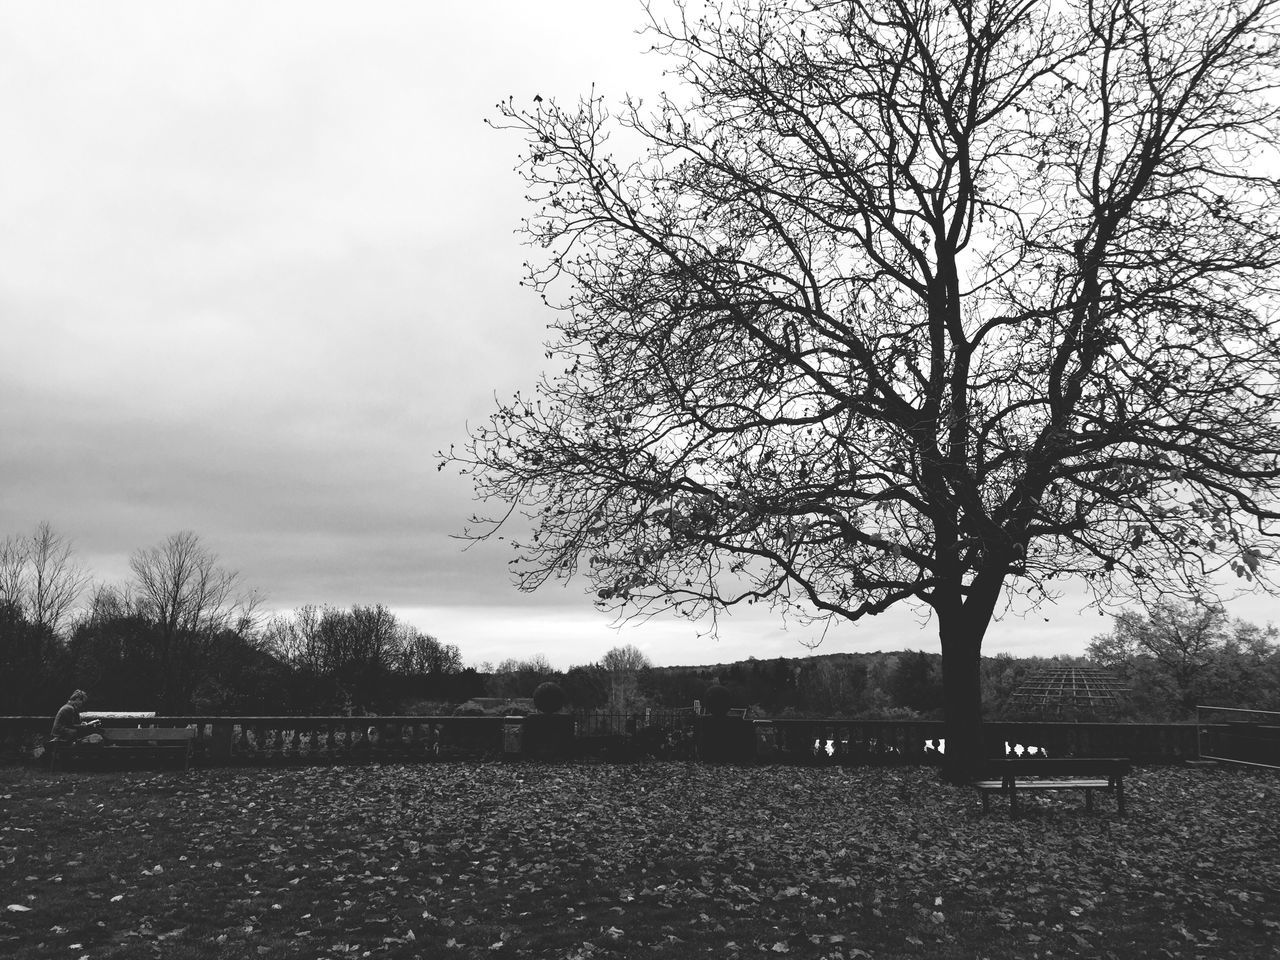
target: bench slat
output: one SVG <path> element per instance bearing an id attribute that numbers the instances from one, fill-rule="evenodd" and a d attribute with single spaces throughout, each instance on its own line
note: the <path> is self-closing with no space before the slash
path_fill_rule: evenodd
<path id="1" fill-rule="evenodd" d="M 1065 758 L 1059 759 L 1037 758 L 1008 758 L 988 760 L 982 767 L 982 773 L 987 776 L 1010 774 L 1025 776 L 1036 776 L 1038 770 L 1041 774 L 1053 776 L 1090 775 L 1095 776 L 1130 772 L 1130 761 L 1125 758 Z"/>
<path id="2" fill-rule="evenodd" d="M 1016 790 L 1034 790 L 1091 789 L 1105 789 L 1112 786 L 1112 781 L 1106 780 L 1092 780 L 1080 779 L 1053 781 L 1046 781 L 1024 780 L 1019 778 L 1016 783 Z M 995 787 L 986 787 L 982 785 L 984 789 L 1004 789 L 1004 782 L 993 782 Z"/>
<path id="3" fill-rule="evenodd" d="M 1113 785 L 1113 781 L 1100 779 L 1045 780 L 1044 781 L 1016 778 L 1016 789 L 1060 789 L 1083 788 L 1107 788 Z M 977 789 L 993 790 L 1005 789 L 1007 785 L 1004 780 L 984 780 L 972 782 Z"/>
<path id="4" fill-rule="evenodd" d="M 150 741 L 176 743 L 193 740 L 197 734 L 194 728 L 100 728 L 98 731 L 107 742 Z"/>

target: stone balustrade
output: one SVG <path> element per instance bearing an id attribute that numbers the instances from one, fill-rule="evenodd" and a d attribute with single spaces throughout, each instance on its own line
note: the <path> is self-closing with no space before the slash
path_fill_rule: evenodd
<path id="1" fill-rule="evenodd" d="M 197 732 L 193 763 L 207 765 L 483 760 L 547 754 L 545 739 L 533 735 L 522 717 L 395 716 L 377 717 L 317 716 L 167 716 L 145 717 L 104 716 L 103 724 L 116 727 L 193 726 Z M 843 765 L 938 762 L 945 751 L 946 725 L 944 721 L 811 719 L 747 719 L 732 717 L 686 717 L 672 734 L 688 733 L 689 756 L 734 762 L 791 763 Z M 1197 733 L 1208 734 L 1219 725 L 1139 723 L 1069 723 L 988 721 L 983 728 L 990 755 L 1123 756 L 1140 763 L 1171 763 L 1198 758 Z M 51 717 L 0 717 L 0 763 L 28 760 L 48 735 Z M 621 724 L 621 732 L 606 738 L 613 755 L 633 759 L 649 755 L 647 745 L 666 743 L 651 718 L 638 724 Z M 589 756 L 600 739 L 598 724 L 566 715 L 563 726 L 573 745 L 555 756 Z M 632 739 L 638 749 L 619 751 L 619 744 Z M 686 754 L 671 752 L 651 755 L 682 757 Z"/>

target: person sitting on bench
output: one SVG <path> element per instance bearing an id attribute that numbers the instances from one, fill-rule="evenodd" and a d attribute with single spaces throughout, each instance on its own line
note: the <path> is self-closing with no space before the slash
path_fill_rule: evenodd
<path id="1" fill-rule="evenodd" d="M 88 700 L 88 694 L 84 691 L 77 688 L 70 696 L 67 703 L 59 709 L 54 719 L 51 734 L 51 741 L 70 744 L 90 744 L 101 743 L 103 739 L 96 731 L 100 724 L 97 720 L 81 722 L 80 711 Z"/>

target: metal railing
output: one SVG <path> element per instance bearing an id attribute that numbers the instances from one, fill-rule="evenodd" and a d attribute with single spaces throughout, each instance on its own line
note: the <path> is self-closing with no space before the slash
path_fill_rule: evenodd
<path id="1" fill-rule="evenodd" d="M 1197 705 L 1197 730 L 1199 755 L 1202 759 L 1280 769 L 1280 712 L 1251 709 Z"/>

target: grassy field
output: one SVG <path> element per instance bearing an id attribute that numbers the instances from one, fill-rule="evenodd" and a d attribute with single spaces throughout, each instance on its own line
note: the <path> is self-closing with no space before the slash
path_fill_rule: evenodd
<path id="1" fill-rule="evenodd" d="M 1119 819 L 1108 797 L 1087 815 L 1079 793 L 1040 796 L 1017 820 L 997 808 L 984 818 L 975 792 L 947 787 L 927 768 L 737 768 L 673 763 L 609 766 L 441 764 L 60 774 L 0 768 L 0 955 L 12 958 L 190 958 L 515 957 L 588 958 L 789 956 L 809 958 L 1280 957 L 1280 775 L 1244 769 L 1140 768 L 1127 782 L 1130 813 Z"/>

